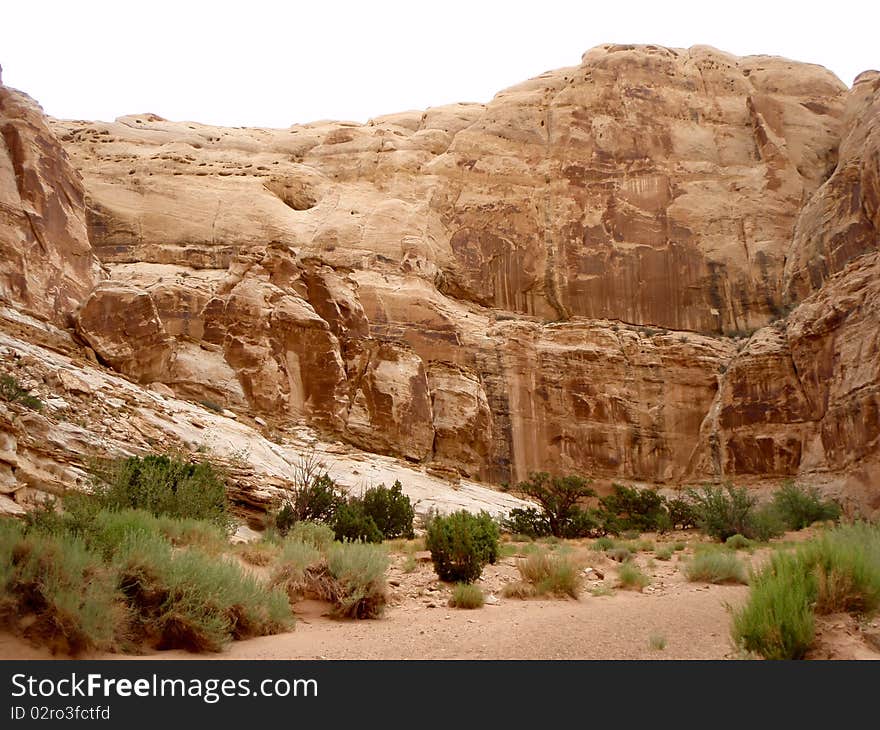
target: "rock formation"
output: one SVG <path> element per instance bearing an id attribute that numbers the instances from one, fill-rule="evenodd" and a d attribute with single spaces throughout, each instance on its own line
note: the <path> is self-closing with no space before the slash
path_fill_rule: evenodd
<path id="1" fill-rule="evenodd" d="M 666 486 L 729 478 L 758 486 L 792 476 L 816 483 L 868 512 L 880 508 L 878 294 L 880 210 L 880 73 L 864 72 L 850 89 L 821 67 L 765 56 L 738 58 L 710 48 L 605 45 L 587 52 L 578 66 L 547 73 L 499 93 L 490 103 L 453 105 L 379 117 L 365 124 L 324 122 L 281 129 L 220 128 L 135 114 L 110 123 L 48 120 L 22 94 L 0 88 L 0 121 L 10 163 L 0 167 L 0 282 L 5 300 L 17 309 L 78 333 L 71 345 L 138 383 L 285 429 L 309 426 L 323 441 L 344 440 L 350 448 L 404 459 L 415 468 L 492 483 L 515 481 L 538 469 Z M 40 328 L 6 317 L 9 336 L 36 337 Z"/>
<path id="2" fill-rule="evenodd" d="M 70 324 L 70 318 L 102 276 L 100 266 L 92 251 L 87 231 L 82 181 L 51 129 L 39 106 L 27 96 L 0 84 L 0 300 L 62 325 Z"/>

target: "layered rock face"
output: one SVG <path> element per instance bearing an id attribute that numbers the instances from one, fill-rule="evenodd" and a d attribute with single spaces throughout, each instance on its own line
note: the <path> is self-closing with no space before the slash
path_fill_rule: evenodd
<path id="1" fill-rule="evenodd" d="M 63 325 L 69 324 L 71 316 L 102 276 L 101 268 L 92 251 L 87 231 L 81 178 L 72 166 L 38 105 L 25 95 L 0 84 L 0 300 Z"/>
<path id="2" fill-rule="evenodd" d="M 322 122 L 281 130 L 226 128 L 170 122 L 151 114 L 124 117 L 111 124 L 52 120 L 52 128 L 83 180 L 85 198 L 70 197 L 72 217 L 87 224 L 90 247 L 110 274 L 108 283 L 91 278 L 61 308 L 101 361 L 142 384 L 160 382 L 181 396 L 260 416 L 278 425 L 302 423 L 367 451 L 396 456 L 437 471 L 494 482 L 515 481 L 538 469 L 672 486 L 711 479 L 774 480 L 795 475 L 860 495 L 859 504 L 880 507 L 867 484 L 876 475 L 878 370 L 876 258 L 880 204 L 880 74 L 865 72 L 850 90 L 823 68 L 768 56 L 737 58 L 707 47 L 608 46 L 587 51 L 579 66 L 548 73 L 500 93 L 488 104 L 460 104 L 380 117 L 365 124 Z"/>

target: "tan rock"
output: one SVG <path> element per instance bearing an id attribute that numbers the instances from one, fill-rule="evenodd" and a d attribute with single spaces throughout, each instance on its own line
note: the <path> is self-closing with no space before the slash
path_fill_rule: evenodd
<path id="1" fill-rule="evenodd" d="M 0 298 L 32 314 L 64 326 L 70 324 L 70 316 L 104 275 L 92 251 L 87 232 L 83 189 L 80 176 L 73 167 L 38 105 L 26 95 L 0 84 Z"/>
<path id="2" fill-rule="evenodd" d="M 432 363 L 428 369 L 428 385 L 430 390 L 434 432 L 433 453 L 434 461 L 445 462 L 462 470 L 465 474 L 474 475 L 484 471 L 486 462 L 489 457 L 493 439 L 492 428 L 493 416 L 478 374 L 443 363 Z"/>
<path id="3" fill-rule="evenodd" d="M 228 293 L 209 302 L 205 310 L 206 328 L 212 341 L 222 344 L 225 360 L 235 372 L 249 403 L 260 411 L 290 416 L 311 417 L 314 421 L 337 429 L 341 428 L 347 403 L 344 369 L 337 340 L 327 323 L 317 315 L 312 307 L 292 290 L 286 291 L 267 281 L 255 277 L 241 279 Z"/>
<path id="4" fill-rule="evenodd" d="M 79 333 L 103 361 L 115 369 L 142 383 L 167 380 L 175 353 L 174 341 L 168 334 L 158 314 L 155 303 L 149 293 L 129 285 L 108 281 L 97 286 L 77 314 L 76 326 Z"/>
<path id="5" fill-rule="evenodd" d="M 414 353 L 398 345 L 378 343 L 365 349 L 363 370 L 357 381 L 346 423 L 346 435 L 354 443 L 371 451 L 398 454 L 415 461 L 424 460 L 431 455 L 434 436 L 431 402 L 426 373 L 422 360 Z"/>

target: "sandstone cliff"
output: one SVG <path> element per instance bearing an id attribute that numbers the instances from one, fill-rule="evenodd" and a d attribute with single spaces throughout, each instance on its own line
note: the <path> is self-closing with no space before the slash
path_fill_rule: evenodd
<path id="1" fill-rule="evenodd" d="M 737 58 L 713 49 L 608 45 L 586 52 L 579 66 L 547 73 L 500 93 L 488 104 L 462 104 L 379 117 L 365 124 L 322 122 L 282 130 L 217 128 L 144 114 L 101 123 L 46 120 L 19 94 L 2 88 L 5 125 L 29 130 L 43 161 L 35 174 L 13 161 L 0 181 L 8 216 L 0 240 L 5 252 L 0 276 L 9 305 L 76 331 L 69 345 L 151 389 L 259 418 L 277 430 L 311 427 L 322 439 L 409 461 L 415 470 L 494 483 L 517 480 L 535 468 L 668 486 L 728 478 L 760 485 L 793 475 L 821 485 L 868 511 L 880 508 L 878 291 L 880 191 L 880 73 L 864 73 L 850 90 L 823 68 L 767 56 Z M 10 316 L 4 327 L 23 341 L 39 336 Z M 21 256 L 36 240 L 49 254 Z"/>

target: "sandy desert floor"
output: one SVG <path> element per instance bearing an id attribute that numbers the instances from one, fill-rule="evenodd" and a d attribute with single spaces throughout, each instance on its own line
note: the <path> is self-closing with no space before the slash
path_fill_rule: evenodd
<path id="1" fill-rule="evenodd" d="M 580 599 L 515 599 L 502 596 L 503 585 L 517 579 L 516 556 L 503 557 L 496 565 L 487 566 L 479 583 L 489 601 L 482 609 L 464 610 L 448 607 L 452 587 L 439 581 L 429 561 L 410 561 L 408 573 L 405 553 L 393 553 L 389 577 L 389 604 L 382 619 L 361 621 L 338 621 L 327 616 L 329 605 L 313 600 L 296 604 L 297 624 L 292 632 L 232 643 L 222 654 L 197 655 L 201 658 L 234 659 L 365 659 L 398 660 L 438 659 L 613 660 L 716 660 L 747 658 L 733 646 L 730 636 L 731 611 L 747 601 L 748 586 L 689 583 L 680 570 L 692 553 L 692 545 L 667 561 L 656 560 L 650 551 L 638 553 L 635 560 L 652 582 L 641 591 L 618 588 L 617 571 L 619 564 L 579 543 L 567 547 L 580 563 L 594 570 L 585 573 Z M 849 615 L 822 617 L 813 659 L 880 659 L 880 620 L 860 624 Z M 0 658 L 48 658 L 52 655 L 8 634 L 0 634 Z M 195 656 L 183 651 L 160 651 L 141 656 L 103 655 L 88 658 L 126 659 L 151 658 L 187 659 Z M 741 558 L 756 565 L 766 556 L 766 550 L 741 554 Z"/>

